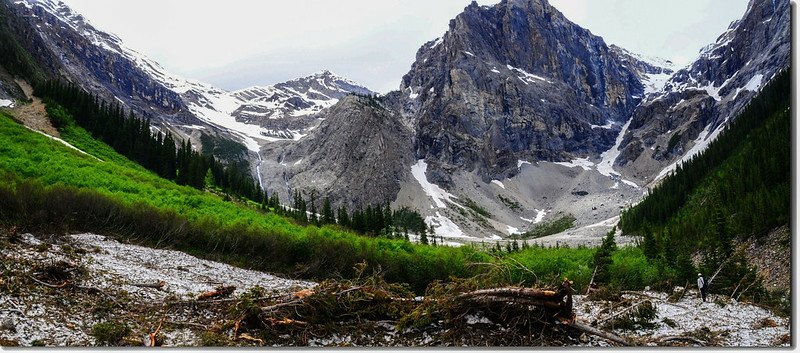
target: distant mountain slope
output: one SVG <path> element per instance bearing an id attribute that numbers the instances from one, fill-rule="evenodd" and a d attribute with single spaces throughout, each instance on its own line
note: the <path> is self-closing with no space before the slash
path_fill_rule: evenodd
<path id="1" fill-rule="evenodd" d="M 51 52 L 53 58 L 45 58 L 46 62 L 57 69 L 60 74 L 109 101 L 119 101 L 141 115 L 152 118 L 155 125 L 172 130 L 182 136 L 192 138 L 199 147 L 201 133 L 224 139 L 233 139 L 245 145 L 253 154 L 250 160 L 257 160 L 255 154 L 264 143 L 281 139 L 294 139 L 302 137 L 304 131 L 315 126 L 317 121 L 300 119 L 330 106 L 345 94 L 352 92 L 367 94 L 373 92 L 352 82 L 326 71 L 307 77 L 267 87 L 257 87 L 237 92 L 229 92 L 198 81 L 190 80 L 171 74 L 156 62 L 128 47 L 117 36 L 99 30 L 62 2 L 55 0 L 23 0 L 3 3 L 35 26 L 42 44 L 37 50 Z M 284 118 L 280 123 L 259 119 L 258 117 Z"/>
<path id="2" fill-rule="evenodd" d="M 672 75 L 662 86 L 650 93 L 634 114 L 629 129 L 625 132 L 620 157 L 616 163 L 627 176 L 647 183 L 664 175 L 675 168 L 677 162 L 687 159 L 701 150 L 716 137 L 723 125 L 738 114 L 754 95 L 779 72 L 790 66 L 791 38 L 791 16 L 789 0 L 751 0 L 742 19 L 733 22 L 725 33 L 719 36 L 716 42 L 704 48 L 696 61 Z"/>

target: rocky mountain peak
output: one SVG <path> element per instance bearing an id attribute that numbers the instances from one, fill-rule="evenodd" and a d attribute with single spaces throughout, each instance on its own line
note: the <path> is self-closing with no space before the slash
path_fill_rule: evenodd
<path id="1" fill-rule="evenodd" d="M 442 38 L 427 43 L 421 47 L 410 72 L 404 78 L 400 89 L 416 109 L 418 158 L 435 159 L 447 165 L 469 170 L 478 169 L 487 180 L 514 175 L 518 160 L 544 160 L 557 161 L 602 152 L 614 143 L 614 131 L 618 131 L 638 103 L 644 89 L 636 72 L 625 66 L 601 38 L 571 22 L 545 1 L 532 0 L 528 1 L 505 1 L 493 6 L 470 5 L 450 23 L 450 28 Z"/>

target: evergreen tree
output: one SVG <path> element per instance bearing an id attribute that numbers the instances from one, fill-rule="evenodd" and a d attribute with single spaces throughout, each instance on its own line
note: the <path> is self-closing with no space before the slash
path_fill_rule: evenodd
<path id="1" fill-rule="evenodd" d="M 346 208 L 343 206 L 339 208 L 337 220 L 339 225 L 346 228 L 351 228 L 352 226 L 351 221 Z"/>
<path id="2" fill-rule="evenodd" d="M 216 183 L 215 182 L 214 177 L 210 169 L 208 169 L 205 175 L 204 182 L 205 188 L 208 189 L 212 189 Z"/>
<path id="3" fill-rule="evenodd" d="M 609 283 L 611 278 L 610 268 L 612 263 L 612 253 L 617 250 L 615 239 L 616 228 L 613 228 L 606 236 L 603 240 L 601 245 L 594 254 L 593 263 L 596 269 L 595 276 L 595 283 Z"/>
<path id="4" fill-rule="evenodd" d="M 324 199 L 323 203 L 322 216 L 322 221 L 321 219 L 322 224 L 336 224 L 336 220 L 334 214 L 329 198 L 326 196 Z"/>

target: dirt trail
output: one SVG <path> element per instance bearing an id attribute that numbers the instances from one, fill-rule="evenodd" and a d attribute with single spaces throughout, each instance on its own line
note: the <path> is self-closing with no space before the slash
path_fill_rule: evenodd
<path id="1" fill-rule="evenodd" d="M 26 126 L 34 130 L 39 131 L 51 136 L 60 137 L 60 135 L 56 128 L 51 123 L 47 116 L 44 104 L 41 99 L 33 96 L 33 89 L 27 82 L 20 80 L 16 80 L 17 84 L 22 88 L 27 98 L 33 101 L 30 103 L 21 105 L 11 110 L 12 115 Z"/>

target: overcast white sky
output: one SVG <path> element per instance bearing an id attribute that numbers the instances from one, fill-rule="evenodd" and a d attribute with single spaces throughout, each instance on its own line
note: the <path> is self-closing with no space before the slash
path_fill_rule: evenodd
<path id="1" fill-rule="evenodd" d="M 100 29 L 118 35 L 128 46 L 153 58 L 173 73 L 207 82 L 228 90 L 275 83 L 327 69 L 381 92 L 397 89 L 401 78 L 410 68 L 418 48 L 427 41 L 440 36 L 447 30 L 448 22 L 469 4 L 470 0 L 235 0 L 213 1 L 169 0 L 62 0 Z M 632 0 L 550 0 L 552 4 L 573 21 L 601 36 L 610 44 L 615 44 L 637 53 L 671 59 L 681 64 L 689 63 L 702 47 L 716 40 L 732 21 L 741 17 L 747 7 L 747 0 L 684 0 L 654 1 Z M 480 4 L 493 5 L 498 0 L 481 0 Z"/>

